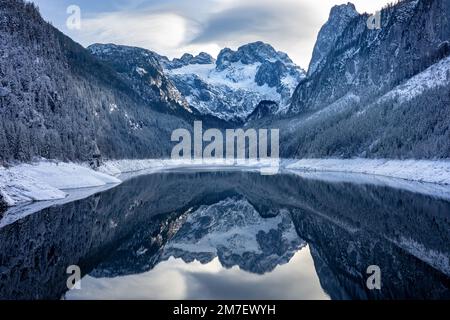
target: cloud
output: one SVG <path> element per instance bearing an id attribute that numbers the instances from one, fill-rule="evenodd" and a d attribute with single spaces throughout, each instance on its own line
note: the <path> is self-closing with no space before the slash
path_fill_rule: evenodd
<path id="1" fill-rule="evenodd" d="M 195 36 L 191 42 L 193 44 L 202 44 L 214 41 L 223 47 L 237 47 L 245 43 L 260 40 L 270 43 L 278 50 L 286 51 L 297 62 L 301 61 L 302 65 L 306 67 L 306 63 L 309 59 L 310 51 L 315 41 L 310 35 L 318 31 L 321 24 L 321 18 L 316 9 L 307 2 L 295 1 L 261 1 L 257 3 L 249 3 L 230 8 L 212 15 L 210 17 L 202 27 L 201 31 Z"/>
<path id="2" fill-rule="evenodd" d="M 188 21 L 182 17 L 170 12 L 153 14 L 149 13 L 129 13 L 120 11 L 109 13 L 101 14 L 93 18 L 82 19 L 82 28 L 79 32 L 78 36 L 83 39 L 83 43 L 89 44 L 94 42 L 107 43 L 112 43 L 142 47 L 151 49 L 156 51 L 169 52 L 182 45 L 185 40 Z"/>
<path id="3" fill-rule="evenodd" d="M 95 42 L 123 44 L 147 48 L 172 57 L 180 56 L 185 52 L 190 52 L 194 54 L 204 51 L 216 56 L 221 48 L 228 47 L 235 49 L 243 44 L 260 40 L 272 44 L 276 49 L 287 52 L 297 62 L 305 62 L 302 66 L 307 67 L 306 62 L 309 58 L 309 52 L 315 41 L 310 36 L 321 25 L 315 21 L 315 8 L 308 3 L 290 0 L 268 1 L 259 1 L 247 0 L 243 2 L 237 2 L 233 0 L 219 0 L 206 2 L 201 6 L 200 2 L 175 0 L 167 1 L 154 1 L 150 3 L 140 0 L 136 0 L 128 4 L 128 9 L 96 14 L 90 14 L 82 20 L 82 29 L 72 35 L 85 46 Z"/>
<path id="4" fill-rule="evenodd" d="M 235 49 L 243 44 L 260 40 L 269 43 L 277 49 L 286 52 L 300 66 L 307 69 L 318 32 L 327 19 L 331 7 L 336 4 L 345 3 L 349 0 L 302 0 L 121 0 L 103 1 L 77 0 L 82 12 L 82 29 L 78 31 L 68 30 L 65 27 L 66 12 L 64 6 L 72 1 L 66 0 L 32 0 L 42 7 L 46 19 L 50 20 L 59 28 L 77 41 L 86 46 L 96 42 L 112 43 L 143 47 L 171 57 L 178 57 L 187 52 L 194 54 L 204 51 L 216 56 L 221 48 L 228 47 Z M 353 0 L 359 12 L 367 11 L 373 13 L 391 0 Z"/>

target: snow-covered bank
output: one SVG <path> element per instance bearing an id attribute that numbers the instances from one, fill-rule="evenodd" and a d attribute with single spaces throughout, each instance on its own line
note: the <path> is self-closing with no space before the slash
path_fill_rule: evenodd
<path id="1" fill-rule="evenodd" d="M 262 166 L 260 162 L 250 160 L 240 165 L 232 165 L 219 161 L 210 160 L 200 161 L 189 161 L 154 159 L 144 160 L 116 160 L 106 161 L 97 171 L 90 168 L 85 164 L 68 163 L 43 160 L 32 164 L 22 164 L 8 168 L 0 167 L 0 194 L 8 206 L 14 206 L 25 203 L 37 201 L 54 201 L 64 199 L 75 192 L 74 190 L 90 188 L 95 192 L 95 188 L 109 185 L 114 186 L 133 176 L 153 173 L 157 171 L 188 168 L 203 168 L 216 169 L 233 168 L 238 169 L 242 168 L 259 170 Z M 82 192 L 87 195 L 90 193 Z"/>
<path id="2" fill-rule="evenodd" d="M 99 169 L 99 171 L 109 175 L 118 176 L 122 176 L 126 174 L 127 178 L 131 172 L 132 175 L 139 174 L 144 174 L 164 170 L 191 168 L 192 169 L 212 169 L 222 170 L 229 169 L 240 170 L 258 170 L 264 172 L 269 172 L 271 168 L 277 172 L 281 165 L 279 160 L 265 159 L 267 160 L 260 161 L 256 159 L 228 160 L 205 159 L 195 160 L 183 160 L 161 159 L 145 159 L 143 160 L 113 160 L 105 162 Z"/>
<path id="3" fill-rule="evenodd" d="M 286 169 L 307 172 L 315 171 L 324 172 L 361 173 L 361 174 L 376 175 L 407 180 L 445 185 L 450 185 L 450 161 L 443 160 L 439 161 L 419 160 L 396 160 L 378 159 L 374 160 L 370 159 L 304 159 L 296 161 L 290 161 L 285 166 Z"/>
<path id="4" fill-rule="evenodd" d="M 122 182 L 116 177 L 92 170 L 86 166 L 70 163 L 45 161 L 41 161 L 33 164 L 23 164 L 9 168 L 0 167 L 0 192 L 8 206 L 12 206 L 26 202 L 65 199 L 68 194 L 65 190 L 97 187 L 109 184 L 116 184 Z"/>
<path id="5" fill-rule="evenodd" d="M 450 160 L 441 160 L 437 161 L 427 160 L 400 160 L 378 159 L 305 159 L 301 160 L 289 159 L 284 159 L 279 162 L 280 169 L 284 170 L 306 172 L 326 172 L 355 173 L 380 176 L 401 179 L 411 181 L 421 182 L 444 185 L 450 185 Z M 256 160 L 248 160 L 246 163 L 232 164 L 222 161 L 207 160 L 191 161 L 147 159 L 148 160 L 123 160 L 107 161 L 99 170 L 104 173 L 110 175 L 117 176 L 121 174 L 143 171 L 157 171 L 165 169 L 182 168 L 188 167 L 197 168 L 216 168 L 220 169 L 231 168 L 253 170 L 258 170 L 266 166 L 277 165 L 274 163 L 262 163 Z"/>
<path id="6" fill-rule="evenodd" d="M 137 175 L 142 175 L 166 170 L 181 169 L 233 170 L 262 171 L 265 165 L 255 160 L 237 164 L 231 164 L 213 160 L 203 161 L 189 161 L 153 159 L 145 160 L 117 160 L 107 161 L 96 171 L 83 164 L 43 161 L 32 164 L 23 164 L 9 168 L 0 167 L 0 193 L 8 206 L 12 206 L 35 201 L 54 201 L 64 199 L 77 190 L 83 188 L 95 188 L 99 187 L 116 185 L 127 179 Z M 302 174 L 321 173 L 321 179 L 345 179 L 345 177 L 335 177 L 332 173 L 348 174 L 353 173 L 375 176 L 379 176 L 440 185 L 437 194 L 445 194 L 450 193 L 450 161 L 399 160 L 341 159 L 317 159 L 289 160 L 281 160 L 281 170 Z M 435 189 L 432 184 L 418 188 L 406 186 L 402 188 L 432 195 Z M 400 187 L 408 182 L 397 182 L 389 181 L 388 185 L 398 184 Z M 366 182 L 371 179 L 362 179 Z M 381 183 L 378 178 L 377 184 Z"/>

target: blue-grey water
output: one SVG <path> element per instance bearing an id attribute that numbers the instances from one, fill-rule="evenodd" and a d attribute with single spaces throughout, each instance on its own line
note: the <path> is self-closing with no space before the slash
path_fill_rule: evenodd
<path id="1" fill-rule="evenodd" d="M 44 209 L 0 228 L 0 299 L 344 299 L 450 299 L 450 200 L 379 184 L 306 178 L 289 174 L 268 176 L 247 172 L 166 172 L 136 177 L 114 188 L 77 201 Z M 81 290 L 67 290 L 67 266 L 78 265 L 82 273 Z M 374 265 L 380 269 L 381 289 L 369 289 L 367 268 Z"/>

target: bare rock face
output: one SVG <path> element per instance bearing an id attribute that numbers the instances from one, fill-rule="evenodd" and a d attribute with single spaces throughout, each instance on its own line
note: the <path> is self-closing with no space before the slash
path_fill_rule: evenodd
<path id="1" fill-rule="evenodd" d="M 320 29 L 314 49 L 308 72 L 308 76 L 316 71 L 323 60 L 328 54 L 350 21 L 359 15 L 355 7 L 351 2 L 346 4 L 334 6 L 331 10 L 329 18 L 326 24 Z"/>
<path id="2" fill-rule="evenodd" d="M 7 208 L 8 207 L 6 202 L 3 198 L 2 194 L 0 192 L 0 217 L 1 219 L 3 215 Z"/>
<path id="3" fill-rule="evenodd" d="M 192 112 L 186 101 L 181 95 L 174 85 L 165 75 L 160 61 L 161 57 L 152 51 L 141 48 L 111 44 L 95 44 L 88 47 L 88 49 L 94 56 L 110 65 L 137 90 L 135 91 L 150 105 L 157 106 L 159 112 L 168 112 L 180 115 L 184 111 Z M 184 55 L 180 60 L 186 63 L 195 57 L 188 55 Z M 166 104 L 159 104 L 157 103 L 164 100 Z"/>
<path id="4" fill-rule="evenodd" d="M 262 119 L 266 117 L 269 117 L 275 113 L 279 106 L 274 102 L 273 101 L 263 100 L 258 105 L 255 109 L 249 116 L 246 121 L 252 121 Z"/>

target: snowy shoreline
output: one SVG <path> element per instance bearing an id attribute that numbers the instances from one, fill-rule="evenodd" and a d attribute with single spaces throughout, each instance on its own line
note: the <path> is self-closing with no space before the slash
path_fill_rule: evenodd
<path id="1" fill-rule="evenodd" d="M 106 161 L 97 171 L 93 170 L 86 164 L 78 164 L 43 160 L 32 164 L 22 164 L 8 168 L 0 167 L 0 193 L 8 206 L 15 206 L 32 202 L 43 201 L 54 201 L 69 198 L 71 194 L 80 193 L 80 189 L 87 189 L 91 188 L 94 193 L 97 187 L 103 190 L 113 187 L 134 176 L 148 174 L 166 170 L 188 168 L 218 170 L 230 169 L 257 170 L 261 169 L 261 164 L 256 161 L 250 161 L 246 164 L 238 166 L 228 165 L 221 162 L 207 161 L 195 161 L 187 162 L 168 160 L 149 159 L 145 160 L 116 160 Z M 352 159 L 306 159 L 300 160 L 286 159 L 281 161 L 281 170 L 287 172 L 311 175 L 315 173 L 336 178 L 335 172 L 341 175 L 356 174 L 401 179 L 403 184 L 408 183 L 408 181 L 439 185 L 439 195 L 446 194 L 450 197 L 450 161 L 445 160 L 437 161 L 422 160 Z M 86 196 L 90 195 L 88 191 L 82 193 Z"/>
<path id="2" fill-rule="evenodd" d="M 312 171 L 325 172 L 356 173 L 396 178 L 405 180 L 444 185 L 450 185 L 450 160 L 441 160 L 437 161 L 427 160 L 401 160 L 379 159 L 311 159 L 295 160 L 291 163 L 285 166 L 288 169 L 310 172 Z"/>

